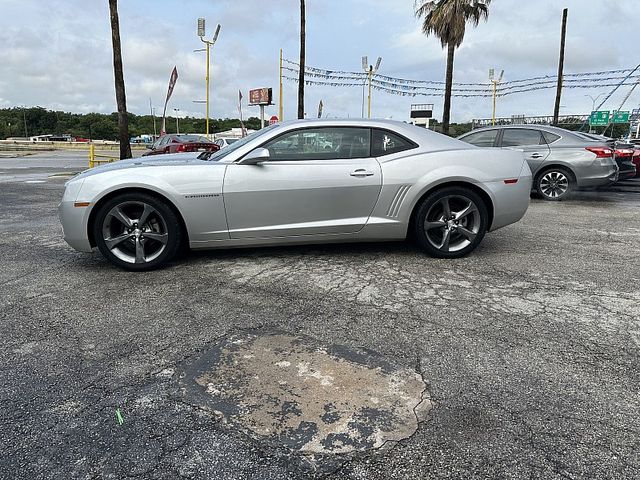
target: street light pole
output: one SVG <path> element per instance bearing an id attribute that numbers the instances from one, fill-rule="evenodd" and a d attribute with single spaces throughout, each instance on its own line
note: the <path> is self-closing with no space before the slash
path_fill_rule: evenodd
<path id="1" fill-rule="evenodd" d="M 375 67 L 372 65 L 368 65 L 368 56 L 362 56 L 362 64 L 363 70 L 367 73 L 368 85 L 368 118 L 371 118 L 371 103 L 372 81 L 372 77 L 379 69 L 382 59 L 381 57 L 378 57 Z"/>
<path id="2" fill-rule="evenodd" d="M 502 80 L 504 72 L 504 70 L 502 70 L 498 79 L 495 79 L 495 71 L 493 68 L 489 70 L 489 78 L 492 84 L 493 96 L 492 120 L 492 125 L 495 125 L 496 117 L 496 106 L 497 92 L 497 88 L 499 84 Z"/>
<path id="3" fill-rule="evenodd" d="M 602 93 L 600 94 L 594 98 L 592 95 L 586 94 L 584 95 L 592 100 L 592 108 L 591 112 L 594 112 L 595 110 L 595 105 L 597 101 L 601 96 L 605 95 L 606 94 Z M 593 133 L 593 130 L 591 125 L 589 125 L 589 133 Z"/>
<path id="4" fill-rule="evenodd" d="M 213 37 L 211 41 L 204 39 L 205 33 L 205 18 L 198 18 L 198 35 L 200 39 L 206 46 L 206 73 L 205 77 L 206 91 L 206 131 L 206 136 L 209 140 L 209 100 L 210 60 L 210 48 L 216 43 L 221 26 L 218 24 Z"/>
<path id="5" fill-rule="evenodd" d="M 179 123 L 178 112 L 181 110 L 177 108 L 172 109 L 174 110 L 176 118 L 176 134 L 179 134 Z"/>

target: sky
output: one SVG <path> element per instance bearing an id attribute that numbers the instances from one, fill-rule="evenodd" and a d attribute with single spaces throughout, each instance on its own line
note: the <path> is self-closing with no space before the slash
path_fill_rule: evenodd
<path id="1" fill-rule="evenodd" d="M 246 102 L 250 88 L 272 87 L 277 102 L 279 48 L 283 49 L 285 57 L 296 61 L 299 53 L 299 1 L 291 0 L 119 0 L 119 10 L 128 111 L 138 114 L 149 114 L 149 99 L 161 115 L 171 70 L 177 65 L 179 78 L 166 112 L 171 115 L 204 117 L 204 105 L 194 102 L 205 98 L 205 53 L 193 51 L 203 46 L 196 34 L 197 17 L 207 19 L 207 36 L 211 36 L 218 22 L 222 29 L 211 58 L 211 118 L 237 118 L 238 90 L 242 90 Z M 0 108 L 37 105 L 55 110 L 110 113 L 116 110 L 108 4 L 107 0 L 0 0 Z M 454 82 L 488 82 L 488 68 L 505 69 L 504 81 L 557 73 L 562 8 L 569 8 L 565 73 L 632 68 L 640 62 L 637 48 L 631 48 L 633 30 L 630 23 L 611 20 L 632 18 L 637 12 L 638 0 L 492 0 L 488 21 L 475 28 L 469 26 L 462 46 L 456 51 Z M 419 80 L 444 80 L 446 54 L 437 38 L 422 35 L 420 20 L 414 17 L 414 0 L 307 0 L 306 65 L 331 70 L 361 71 L 361 56 L 383 57 L 379 74 Z M 361 117 L 362 108 L 362 88 L 306 86 L 305 112 L 315 118 L 320 99 L 327 117 Z M 553 114 L 555 89 L 498 98 L 497 116 Z M 434 103 L 434 117 L 442 117 L 442 97 L 405 97 L 373 91 L 372 116 L 408 121 L 411 103 Z M 452 122 L 491 117 L 491 98 L 452 98 Z M 607 92 L 610 88 L 564 90 L 560 114 L 579 114 L 591 111 L 593 97 Z M 295 118 L 297 110 L 297 84 L 284 82 L 284 119 Z M 604 109 L 617 109 L 629 86 L 614 95 Z M 628 100 L 624 109 L 639 107 L 640 88 Z M 243 116 L 258 116 L 258 108 L 244 105 Z M 276 104 L 265 109 L 268 116 L 278 113 Z"/>

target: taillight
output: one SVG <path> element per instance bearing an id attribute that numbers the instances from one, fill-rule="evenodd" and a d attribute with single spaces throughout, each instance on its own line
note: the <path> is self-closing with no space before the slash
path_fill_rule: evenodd
<path id="1" fill-rule="evenodd" d="M 176 149 L 176 152 L 185 152 L 185 144 L 179 144 Z"/>
<path id="2" fill-rule="evenodd" d="M 586 147 L 585 149 L 595 154 L 597 158 L 609 158 L 613 157 L 613 150 L 609 148 L 603 147 Z"/>
<path id="3" fill-rule="evenodd" d="M 616 157 L 630 157 L 634 155 L 634 151 L 633 149 L 623 148 L 619 148 L 615 150 L 615 153 Z"/>

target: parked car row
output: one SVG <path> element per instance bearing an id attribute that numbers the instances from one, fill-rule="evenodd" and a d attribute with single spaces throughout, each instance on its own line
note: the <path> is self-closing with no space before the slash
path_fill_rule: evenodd
<path id="1" fill-rule="evenodd" d="M 197 135 L 177 134 L 168 134 L 160 137 L 151 145 L 147 147 L 151 150 L 143 154 L 143 156 L 192 152 L 218 151 L 221 147 L 205 137 Z"/>
<path id="2" fill-rule="evenodd" d="M 636 175 L 637 169 L 632 160 L 640 161 L 640 153 L 634 146 L 616 142 L 606 137 L 566 130 L 558 127 L 538 125 L 501 125 L 481 128 L 460 136 L 459 139 L 479 147 L 497 147 L 522 150 L 533 174 L 533 188 L 543 199 L 555 201 L 563 199 L 574 189 L 601 187 Z"/>

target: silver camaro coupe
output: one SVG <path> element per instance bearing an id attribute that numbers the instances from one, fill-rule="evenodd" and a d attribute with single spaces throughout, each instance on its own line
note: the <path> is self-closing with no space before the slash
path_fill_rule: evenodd
<path id="1" fill-rule="evenodd" d="M 147 270 L 161 266 L 172 259 L 182 246 L 199 249 L 314 243 L 400 240 L 412 236 L 426 253 L 439 258 L 457 258 L 470 253 L 488 232 L 521 220 L 528 207 L 532 176 L 522 151 L 480 148 L 410 124 L 383 120 L 307 120 L 274 124 L 216 152 L 173 154 L 121 161 L 88 170 L 68 181 L 58 210 L 66 241 L 78 251 L 91 252 L 96 246 L 111 263 L 128 270 Z"/>

